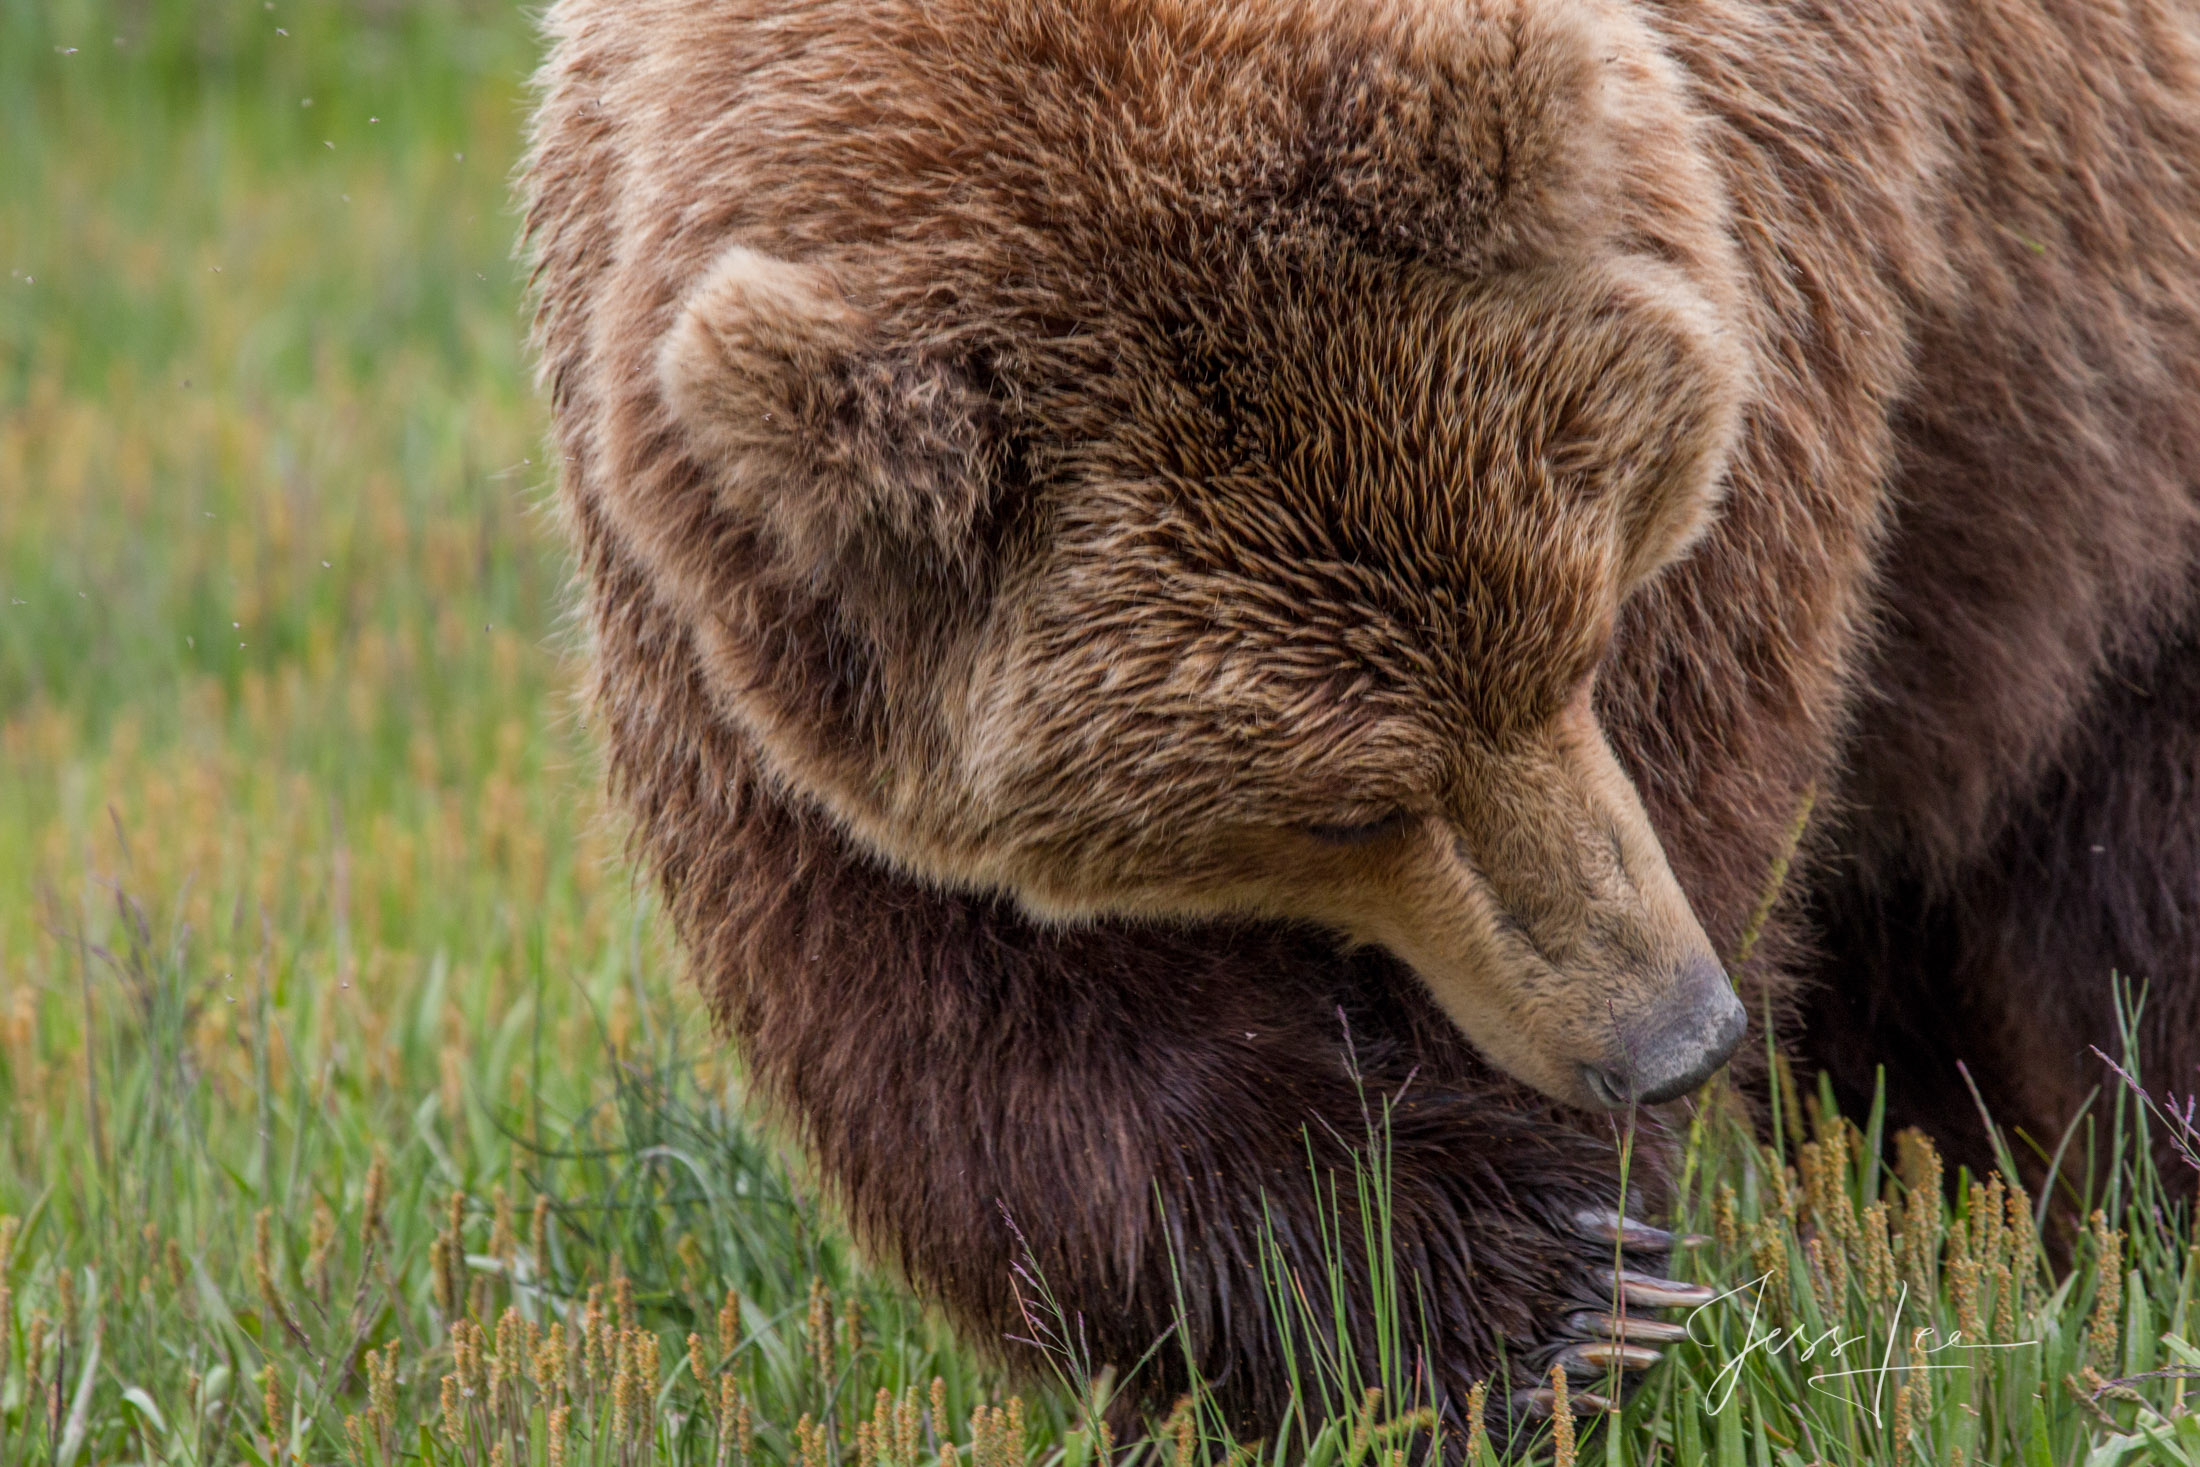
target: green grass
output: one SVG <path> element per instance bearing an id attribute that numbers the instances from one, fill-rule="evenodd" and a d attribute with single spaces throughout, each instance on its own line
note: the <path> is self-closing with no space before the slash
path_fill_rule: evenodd
<path id="1" fill-rule="evenodd" d="M 737 1077 L 677 981 L 678 958 L 625 864 L 574 702 L 563 559 L 547 513 L 508 193 L 534 42 L 518 9 L 420 0 L 0 0 L 0 1053 L 0 1463 L 584 1463 L 766 1461 L 1085 1463 L 1103 1455 L 1078 1382 L 1003 1382 L 890 1284 L 866 1273 L 800 1176 L 744 1118 Z M 2132 1142 L 2145 1120 L 2128 1096 L 2102 1108 L 2084 1159 L 2106 1221 L 2052 1268 L 1992 1180 L 1963 1179 L 1945 1212 L 1914 1145 L 1907 1179 L 1880 1165 L 1885 1137 L 1789 1099 L 1770 1150 L 1714 1103 L 1691 1136 L 1685 1219 L 1716 1239 L 1683 1265 L 1734 1289 L 1616 1420 L 1536 1450 L 1608 1463 L 2007 1462 L 2027 1466 L 2200 1461 L 2200 1419 L 2183 1413 L 2196 1289 L 2184 1177 L 2156 1178 Z M 1302 1350 L 1303 1417 L 1261 1459 L 1384 1463 L 1414 1443 L 1410 1361 L 1369 1383 Z M 1195 1403 L 1113 1460 L 1161 1462 L 1232 1455 Z M 1380 1144 L 1354 1184 L 1381 1196 Z"/>

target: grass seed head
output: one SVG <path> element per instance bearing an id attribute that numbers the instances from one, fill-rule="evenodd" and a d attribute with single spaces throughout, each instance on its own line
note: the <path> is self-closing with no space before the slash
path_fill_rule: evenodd
<path id="1" fill-rule="evenodd" d="M 852 1366 L 861 1358 L 864 1341 L 864 1333 L 861 1301 L 852 1295 L 843 1301 L 841 1327 L 847 1362 Z"/>
<path id="2" fill-rule="evenodd" d="M 565 1380 L 567 1373 L 567 1342 L 563 1323 L 554 1321 L 544 1333 L 540 1344 L 534 1352 L 533 1365 L 533 1378 L 538 1389 L 546 1393 L 554 1392 Z"/>
<path id="3" fill-rule="evenodd" d="M 470 1399 L 486 1396 L 488 1386 L 487 1337 L 481 1326 L 470 1320 L 461 1320 L 453 1328 L 453 1353 L 462 1392 Z"/>
<path id="4" fill-rule="evenodd" d="M 1860 1249 L 1862 1242 L 1856 1190 L 1853 1182 L 1857 1160 L 1863 1155 L 1864 1136 L 1849 1120 L 1837 1117 L 1826 1144 L 1831 1149 L 1828 1183 L 1834 1230 L 1846 1248 L 1853 1252 Z"/>
<path id="5" fill-rule="evenodd" d="M 1895 1137 L 1897 1152 L 1897 1172 L 1907 1191 L 1939 1193 L 1942 1184 L 1943 1164 L 1931 1140 L 1919 1129 L 1912 1127 L 1900 1131 Z"/>
<path id="6" fill-rule="evenodd" d="M 2017 1335 L 2020 1286 L 2010 1270 L 2007 1259 L 1997 1259 L 1996 1269 L 1993 1279 L 1994 1297 L 1993 1338 L 2000 1342 L 2014 1342 Z"/>
<path id="7" fill-rule="evenodd" d="M 1840 1253 L 1838 1247 L 1828 1248 L 1827 1234 L 1819 1233 L 1808 1238 L 1804 1249 L 1808 1276 L 1821 1319 L 1829 1322 L 1838 1318 L 1843 1295 L 1835 1278 Z"/>
<path id="8" fill-rule="evenodd" d="M 900 1467 L 916 1467 L 918 1446 L 920 1438 L 920 1410 L 916 1388 L 912 1385 L 905 1388 L 895 1408 L 894 1433 L 895 1460 Z"/>
<path id="9" fill-rule="evenodd" d="M 490 1369 L 489 1388 L 492 1399 L 497 1398 L 506 1385 L 516 1387 L 521 1377 L 527 1353 L 524 1341 L 524 1323 L 516 1307 L 508 1306 L 498 1320 L 495 1349 Z"/>
<path id="10" fill-rule="evenodd" d="M 441 1250 L 433 1256 L 438 1266 L 439 1303 L 443 1306 L 446 1323 L 462 1318 L 469 1304 L 463 1234 L 467 1195 L 455 1188 L 449 1199 L 446 1230 L 437 1241 Z"/>
<path id="11" fill-rule="evenodd" d="M 1807 1213 L 1813 1225 L 1847 1249 L 1855 1247 L 1861 1239 L 1850 1184 L 1852 1142 L 1846 1122 L 1839 1117 L 1819 1118 L 1813 1112 L 1820 1138 L 1798 1147 L 1798 1162 Z"/>
<path id="12" fill-rule="evenodd" d="M 33 1314 L 25 1330 L 25 1350 L 26 1400 L 32 1402 L 40 1401 L 43 1392 L 42 1366 L 50 1325 L 49 1317 L 44 1310 L 36 1310 Z"/>
<path id="13" fill-rule="evenodd" d="M 1826 1154 L 1827 1143 L 1813 1140 L 1802 1143 L 1797 1149 L 1797 1166 L 1803 1189 L 1805 1216 L 1808 1222 L 1823 1231 L 1830 1229 L 1832 1209 L 1830 1195 L 1833 1185 L 1830 1175 L 1834 1169 Z"/>
<path id="14" fill-rule="evenodd" d="M 607 1388 L 611 1379 L 611 1355 L 610 1328 L 602 1307 L 603 1288 L 598 1284 L 590 1287 L 583 1316 L 581 1349 L 584 1359 L 586 1383 L 591 1391 L 600 1391 Z"/>
<path id="15" fill-rule="evenodd" d="M 72 1269 L 63 1266 L 55 1275 L 57 1306 L 54 1327 L 57 1340 L 67 1342 L 74 1339 L 79 1310 L 75 1275 Z"/>
<path id="16" fill-rule="evenodd" d="M 660 1346 L 654 1331 L 637 1327 L 620 1331 L 618 1342 L 618 1365 L 614 1389 L 615 1436 L 621 1441 L 638 1440 L 647 1436 L 650 1430 L 649 1418 L 660 1373 Z"/>
<path id="17" fill-rule="evenodd" d="M 448 1258 L 449 1246 L 445 1237 L 438 1235 L 430 1243 L 430 1271 L 436 1307 L 445 1322 L 456 1318 L 458 1309 Z"/>
<path id="18" fill-rule="evenodd" d="M 396 1386 L 398 1346 L 394 1339 L 379 1352 L 369 1351 L 366 1358 L 370 1416 L 385 1438 L 395 1428 L 397 1416 Z"/>
<path id="19" fill-rule="evenodd" d="M 631 1330 L 620 1329 L 613 1343 L 612 1391 L 614 1440 L 623 1441 L 628 1439 L 634 1427 L 638 1392 L 635 1380 L 636 1351 Z"/>
<path id="20" fill-rule="evenodd" d="M 1993 1262 L 1990 1276 L 1994 1302 L 1994 1339 L 2005 1342 L 2015 1341 L 2021 1283 L 2015 1272 L 2015 1261 L 2022 1246 L 2003 1218 L 2006 1212 L 2006 1194 L 1993 1199 L 1996 1204 L 1997 1226 L 2000 1235 L 1993 1251 Z"/>
<path id="21" fill-rule="evenodd" d="M 1895 1467 L 1907 1467 L 1913 1458 L 1912 1443 L 1916 1406 L 1914 1401 L 1911 1375 L 1906 1356 L 1904 1366 L 1896 1383 L 1893 1417 L 1893 1450 Z"/>
<path id="22" fill-rule="evenodd" d="M 869 1419 L 876 1451 L 881 1458 L 891 1460 L 895 1443 L 894 1424 L 894 1400 L 892 1392 L 883 1386 L 874 1393 L 872 1414 Z"/>
<path id="23" fill-rule="evenodd" d="M 1753 1230 L 1750 1242 L 1751 1269 L 1763 1281 L 1764 1301 L 1772 1318 L 1786 1318 L 1790 1313 L 1789 1233 L 1778 1216 L 1769 1216 L 1760 1220 Z"/>
<path id="24" fill-rule="evenodd" d="M 639 1329 L 637 1333 L 634 1373 L 638 1396 L 637 1405 L 644 1434 L 652 1432 L 657 1388 L 662 1375 L 661 1346 L 659 1338 L 653 1330 Z"/>
<path id="25" fill-rule="evenodd" d="M 279 1382 L 275 1365 L 269 1361 L 259 1372 L 266 1437 L 272 1452 L 279 1452 L 285 1435 L 281 1429 L 281 1403 Z"/>
<path id="26" fill-rule="evenodd" d="M 1874 1303 L 1891 1304 L 1898 1295 L 1899 1273 L 1893 1254 L 1887 1204 L 1882 1201 L 1874 1201 L 1865 1208 L 1860 1223 L 1862 1238 L 1861 1261 L 1863 1290 L 1868 1300 Z"/>
<path id="27" fill-rule="evenodd" d="M 2018 1308 L 2029 1309 L 2033 1292 L 2037 1289 L 2040 1255 L 2038 1235 L 2034 1217 L 2032 1200 L 2021 1187 L 2012 1187 L 2005 1200 L 2006 1225 L 2011 1241 L 2010 1265 L 2019 1293 Z"/>
<path id="28" fill-rule="evenodd" d="M 1192 1467 L 1195 1435 L 1194 1408 L 1192 1396 L 1186 1395 L 1179 1399 L 1163 1426 L 1163 1438 L 1172 1445 L 1172 1467 Z"/>
<path id="29" fill-rule="evenodd" d="M 382 1230 L 382 1214 L 387 1184 L 387 1164 L 378 1149 L 369 1167 L 364 1187 L 360 1229 L 360 1243 L 363 1250 L 370 1248 Z"/>
<path id="30" fill-rule="evenodd" d="M 729 1372 L 718 1377 L 718 1391 L 716 1415 L 716 1426 L 721 1439 L 728 1439 L 732 1437 L 742 1397 L 735 1377 Z"/>
<path id="31" fill-rule="evenodd" d="M 2110 1229 L 2104 1212 L 2097 1210 L 2092 1214 L 2090 1231 L 2095 1251 L 2094 1267 L 2096 1288 L 2095 1303 L 2087 1333 L 2089 1365 L 2107 1375 L 2118 1374 L 2123 1274 L 2122 1262 L 2124 1233 Z"/>
<path id="32" fill-rule="evenodd" d="M 739 1296 L 733 1288 L 729 1287 L 717 1316 L 718 1345 L 721 1359 L 730 1359 L 740 1343 L 740 1313 Z"/>
<path id="33" fill-rule="evenodd" d="M 1974 1183 L 1971 1190 L 1969 1223 L 1972 1234 L 1972 1254 L 1986 1271 L 1993 1272 L 2003 1260 L 2008 1246 L 2004 1217 L 2006 1189 L 2001 1176 L 1995 1175 L 1984 1184 Z"/>
<path id="34" fill-rule="evenodd" d="M 508 1278 L 517 1252 L 517 1243 L 512 1205 L 506 1185 L 499 1183 L 494 1192 L 494 1217 L 489 1253 L 505 1264 Z"/>
<path id="35" fill-rule="evenodd" d="M 1897 1169 L 1905 1187 L 1902 1234 L 1902 1265 L 1913 1294 L 1922 1300 L 1936 1297 L 1938 1292 L 1938 1265 L 1946 1233 L 1942 1161 L 1928 1137 L 1912 1127 L 1897 1134 Z"/>
<path id="36" fill-rule="evenodd" d="M 831 1331 L 832 1303 L 830 1292 L 821 1277 L 813 1277 L 810 1287 L 807 1320 L 808 1337 L 819 1378 L 829 1384 L 836 1374 L 834 1345 Z"/>
<path id="37" fill-rule="evenodd" d="M 1554 1363 L 1549 1374 L 1552 1391 L 1553 1467 L 1576 1467 L 1576 1444 L 1575 1423 L 1569 1398 L 1567 1378 L 1563 1366 Z"/>
<path id="38" fill-rule="evenodd" d="M 970 1422 L 971 1456 L 973 1467 L 996 1467 L 1000 1455 L 996 1440 L 998 1433 L 996 1422 L 999 1416 L 998 1409 L 981 1403 L 974 1409 Z"/>
<path id="39" fill-rule="evenodd" d="M 309 1233 L 309 1250 L 305 1272 L 317 1295 L 325 1301 L 329 1293 L 330 1283 L 329 1275 L 337 1229 L 334 1215 L 324 1200 L 317 1199 Z"/>
<path id="40" fill-rule="evenodd" d="M 1950 1294 L 1956 1310 L 1958 1329 L 1967 1341 L 1976 1343 L 1984 1340 L 1984 1326 L 1979 1310 L 1980 1265 L 1972 1252 L 1969 1230 L 1960 1224 L 1948 1231 L 1945 1266 Z"/>
<path id="41" fill-rule="evenodd" d="M 632 1281 L 623 1268 L 623 1260 L 615 1259 L 612 1282 L 613 1322 L 621 1331 L 630 1331 L 638 1325 Z"/>
<path id="42" fill-rule="evenodd" d="M 1489 1447 L 1486 1423 L 1486 1408 L 1488 1380 L 1477 1380 L 1470 1389 L 1468 1399 L 1467 1436 L 1465 1457 L 1468 1462 L 1478 1462 Z"/>

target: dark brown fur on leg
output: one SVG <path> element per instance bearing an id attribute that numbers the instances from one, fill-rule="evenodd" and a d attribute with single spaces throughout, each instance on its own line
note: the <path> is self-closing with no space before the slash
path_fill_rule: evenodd
<path id="1" fill-rule="evenodd" d="M 1924 1124 L 1976 1171 L 1994 1164 L 1977 1107 L 1957 1065 L 1967 1068 L 1996 1124 L 2017 1134 L 2019 1156 L 2036 1178 L 2094 1087 L 2120 1084 L 2094 1050 L 2124 1062 L 2114 996 L 2119 977 L 2145 990 L 2138 1059 L 2143 1082 L 2158 1096 L 2200 1090 L 2200 889 L 2200 641 L 2173 641 L 2154 668 L 2108 675 L 2080 719 L 2081 733 L 1984 855 L 1951 879 L 1829 888 L 1824 899 L 1828 977 L 1814 989 L 1809 1042 L 1814 1056 L 1832 1070 L 1851 1105 L 1868 1101 L 1875 1065 L 1898 1077 L 1889 1090 L 1891 1122 Z M 2164 1136 L 2157 1159 L 2172 1175 L 2183 1169 Z"/>
<path id="2" fill-rule="evenodd" d="M 1915 378 L 1891 420 L 1901 443 L 1877 611 L 1881 623 L 1845 760 L 1834 857 L 1824 864 L 1817 904 L 1826 939 L 1808 1044 L 1860 1104 L 1883 1063 L 1895 1118 L 1924 1126 L 1974 1167 L 1990 1160 L 1977 1104 L 1955 1065 L 1964 1062 L 1996 1120 L 2051 1151 L 2103 1071 L 2088 1047 L 2117 1053 L 2110 972 L 2150 984 L 2144 1062 L 2154 1083 L 2190 1089 L 2200 1041 L 2200 796 L 2200 705 L 2191 632 L 2200 577 L 2200 276 L 2194 262 L 2195 38 L 2187 9 L 2044 3 L 1948 7 L 1936 58 L 1955 54 L 1975 96 L 2030 98 L 2019 113 L 1998 106 L 1960 109 L 1941 192 L 1953 201 L 1944 255 L 1963 289 L 1915 302 Z"/>

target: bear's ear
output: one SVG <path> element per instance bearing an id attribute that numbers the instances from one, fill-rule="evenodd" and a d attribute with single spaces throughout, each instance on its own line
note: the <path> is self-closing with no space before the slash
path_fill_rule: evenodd
<path id="1" fill-rule="evenodd" d="M 881 342 L 831 271 L 734 247 L 724 253 L 682 305 L 658 355 L 659 385 L 669 412 L 686 439 L 686 452 L 710 487 L 716 512 L 759 530 L 776 559 L 820 593 L 870 603 L 910 578 L 965 577 L 977 552 L 978 522 L 991 496 L 994 411 L 960 364 L 919 344 Z"/>
<path id="2" fill-rule="evenodd" d="M 1611 61 L 1655 43 L 1609 34 L 1613 23 L 1568 0 L 1467 0 L 1395 21 L 1388 45 L 1339 63 L 1320 90 L 1307 200 L 1372 253 L 1421 260 L 1470 274 L 1574 249 L 1610 231 L 1615 140 L 1635 99 L 1624 95 L 1642 80 Z"/>

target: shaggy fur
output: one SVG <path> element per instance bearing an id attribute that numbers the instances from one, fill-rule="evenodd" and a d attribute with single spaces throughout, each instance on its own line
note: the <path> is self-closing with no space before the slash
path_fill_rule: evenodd
<path id="1" fill-rule="evenodd" d="M 1605 1286 L 1567 1218 L 1618 1193 L 1611 1125 L 1558 1104 L 1713 952 L 1732 953 L 1809 790 L 1827 813 L 1740 986 L 1753 1015 L 1810 992 L 1813 1044 L 1853 1084 L 1885 1053 L 1916 1118 L 1963 1142 L 1962 1057 L 2017 1126 L 2052 1135 L 2087 1084 L 2082 1042 L 2106 1035 L 2110 968 L 2153 981 L 2146 1064 L 2175 1085 L 2200 1061 L 2200 490 L 2200 37 L 2189 9 L 2070 0 L 1812 5 L 1693 0 L 561 0 L 528 175 L 541 352 L 584 571 L 612 770 L 710 1000 L 870 1243 L 981 1339 L 1015 1354 L 1019 1258 L 1075 1312 L 1098 1361 L 1127 1367 L 1187 1308 L 1191 1361 L 1249 1425 L 1276 1420 L 1281 1378 L 1254 1250 L 1265 1207 L 1284 1253 L 1319 1278 L 1315 1184 L 1374 1096 L 1397 1096 L 1394 1229 L 1442 1396 L 1456 1401 L 1505 1342 L 1526 1376 L 1564 1313 Z M 1156 1401 L 1183 1384 L 1173 1342 L 1135 1384 Z"/>

